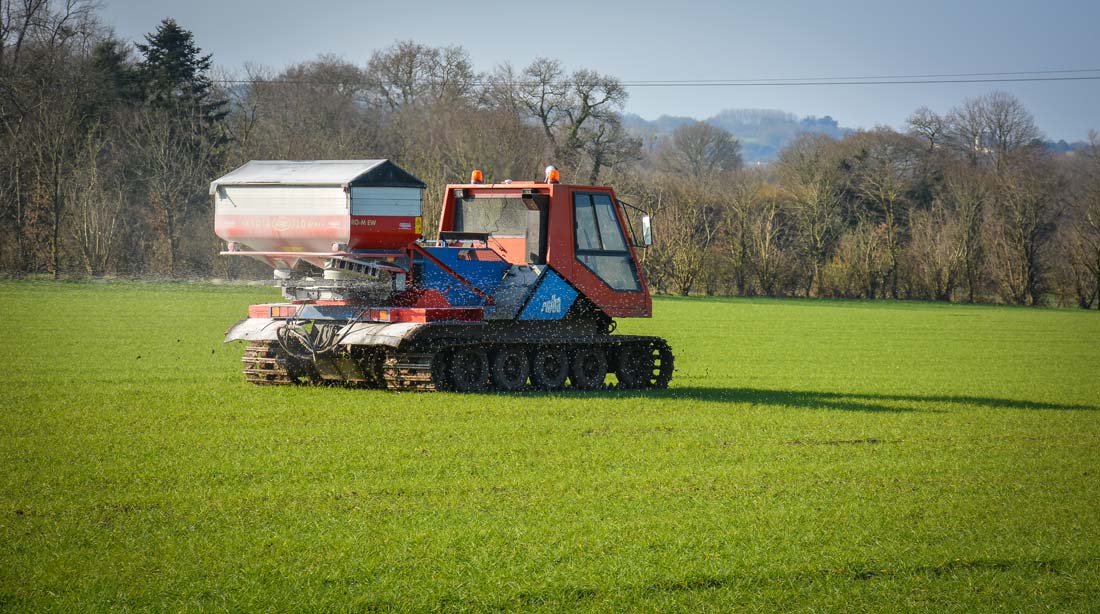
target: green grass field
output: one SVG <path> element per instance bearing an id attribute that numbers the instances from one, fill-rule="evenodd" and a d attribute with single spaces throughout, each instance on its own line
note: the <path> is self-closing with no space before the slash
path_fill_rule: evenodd
<path id="1" fill-rule="evenodd" d="M 895 303 L 753 300 L 657 299 L 654 320 L 621 322 L 620 332 L 663 335 L 676 351 L 678 368 L 671 390 L 649 393 L 479 395 L 394 393 L 334 388 L 250 388 L 239 374 L 242 345 L 222 345 L 221 334 L 253 303 L 278 297 L 274 289 L 161 284 L 0 282 L 0 344 L 5 350 L 0 391 L 0 609 L 21 611 L 148 610 L 596 610 L 1100 610 L 1100 314 L 1072 311 Z"/>

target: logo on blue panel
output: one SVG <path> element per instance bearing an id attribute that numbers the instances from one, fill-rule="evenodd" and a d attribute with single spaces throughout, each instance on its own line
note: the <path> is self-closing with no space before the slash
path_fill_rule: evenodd
<path id="1" fill-rule="evenodd" d="M 557 320 L 563 318 L 578 297 L 578 292 L 553 271 L 548 268 L 543 275 L 519 316 L 519 320 Z"/>
<path id="2" fill-rule="evenodd" d="M 541 312 L 545 314 L 562 314 L 562 302 L 560 296 L 554 295 L 550 298 L 542 303 Z"/>

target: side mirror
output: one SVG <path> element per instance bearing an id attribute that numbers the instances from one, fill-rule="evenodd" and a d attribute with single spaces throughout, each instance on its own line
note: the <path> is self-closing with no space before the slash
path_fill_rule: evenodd
<path id="1" fill-rule="evenodd" d="M 646 215 L 641 218 L 642 232 L 642 242 L 644 246 L 648 246 L 652 245 L 653 241 L 651 219 L 649 215 Z"/>

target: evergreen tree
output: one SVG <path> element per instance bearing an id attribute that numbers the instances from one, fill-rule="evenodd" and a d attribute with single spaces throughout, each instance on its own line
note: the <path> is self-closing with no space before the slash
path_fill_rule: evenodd
<path id="1" fill-rule="evenodd" d="M 202 55 L 200 48 L 196 46 L 192 33 L 178 25 L 175 20 L 169 18 L 162 21 L 154 32 L 145 36 L 145 44 L 138 43 L 136 47 L 144 56 L 138 67 L 139 80 L 146 101 L 154 107 L 167 111 L 180 119 L 197 120 L 200 125 L 193 127 L 217 144 L 225 143 L 223 122 L 228 113 L 227 102 L 216 96 L 212 82 L 208 75 L 211 65 L 211 54 Z"/>
<path id="2" fill-rule="evenodd" d="M 121 41 L 111 36 L 100 42 L 93 48 L 90 61 L 93 74 L 98 86 L 95 103 L 98 107 L 108 110 L 118 103 L 129 104 L 139 103 L 143 96 L 140 87 L 138 70 L 134 63 L 129 47 Z"/>

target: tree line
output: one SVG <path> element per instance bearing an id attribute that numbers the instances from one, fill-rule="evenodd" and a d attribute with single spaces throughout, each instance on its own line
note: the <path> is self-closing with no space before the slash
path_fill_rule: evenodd
<path id="1" fill-rule="evenodd" d="M 639 136 L 624 128 L 621 114 L 629 94 L 617 78 L 593 70 L 568 70 L 555 59 L 540 58 L 521 68 L 505 63 L 485 72 L 476 70 L 464 48 L 403 41 L 375 51 L 362 65 L 329 55 L 276 70 L 250 66 L 239 75 L 213 75 L 211 55 L 204 55 L 190 32 L 168 18 L 133 46 L 115 37 L 85 0 L 0 0 L 0 269 L 8 275 L 264 277 L 268 270 L 241 260 L 219 257 L 208 181 L 251 159 L 329 159 L 390 158 L 425 181 L 425 229 L 435 227 L 444 184 L 466 180 L 471 169 L 483 169 L 488 180 L 539 178 L 547 163 L 559 166 L 567 182 L 611 184 L 623 200 L 652 211 L 656 242 L 641 255 L 653 291 L 680 294 L 897 298 L 1100 308 L 1100 137 L 1091 133 L 1088 147 L 1065 154 L 1048 151 L 1030 113 L 1010 94 L 995 92 L 962 102 L 944 116 L 922 108 L 913 113 L 904 132 L 881 127 L 844 136 L 804 135 L 785 148 L 775 163 L 745 167 L 740 142 L 725 130 L 703 122 L 680 126 L 669 137 Z"/>
<path id="2" fill-rule="evenodd" d="M 943 116 L 921 107 L 908 118 L 906 133 L 882 127 L 835 139 L 822 135 L 803 135 L 784 149 L 775 165 L 696 172 L 697 165 L 683 164 L 698 147 L 680 143 L 686 128 L 676 132 L 669 146 L 679 164 L 669 165 L 658 155 L 653 170 L 625 170 L 620 182 L 663 221 L 661 248 L 646 256 L 652 280 L 662 292 L 689 293 L 986 302 L 1026 305 L 1072 305 L 1100 309 L 1100 137 L 1093 131 L 1087 146 L 1069 154 L 1053 154 L 1046 147 L 1030 113 L 1012 95 L 998 91 L 967 100 Z M 716 133 L 712 127 L 695 126 L 695 133 Z"/>

